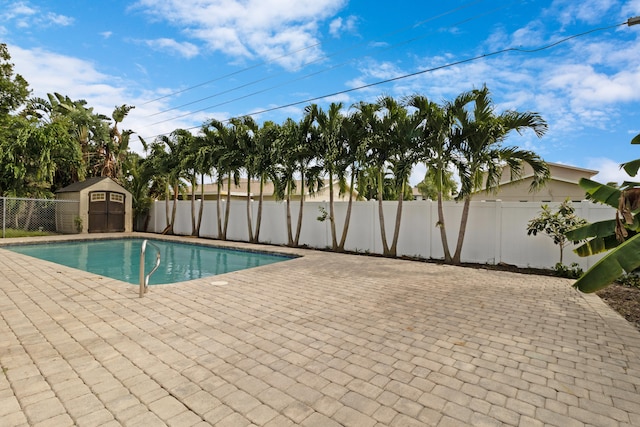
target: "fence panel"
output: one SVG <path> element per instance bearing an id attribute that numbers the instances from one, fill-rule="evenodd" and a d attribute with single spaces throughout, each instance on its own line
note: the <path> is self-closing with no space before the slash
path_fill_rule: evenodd
<path id="1" fill-rule="evenodd" d="M 492 264 L 505 263 L 523 267 L 552 268 L 559 260 L 559 247 L 545 235 L 528 236 L 526 231 L 527 223 L 541 212 L 540 202 L 481 202 L 471 202 L 461 261 Z M 404 201 L 397 255 L 419 256 L 423 258 L 442 259 L 444 255 L 438 224 L 437 203 L 433 201 Z M 378 203 L 374 201 L 359 201 L 353 203 L 348 235 L 345 246 L 346 250 L 359 252 L 382 253 L 378 211 Z M 318 221 L 322 209 L 329 211 L 328 202 L 305 202 L 300 244 L 318 248 L 331 246 L 330 220 Z M 260 237 L 261 242 L 273 244 L 287 244 L 286 213 L 286 203 L 267 201 L 263 205 L 263 213 Z M 463 203 L 445 202 L 443 206 L 448 242 L 452 255 L 455 250 L 463 207 Z M 231 209 L 228 238 L 233 240 L 248 241 L 245 202 L 234 200 Z M 577 214 L 591 222 L 614 218 L 615 210 L 586 201 L 575 205 Z M 215 202 L 205 202 L 203 222 L 200 236 L 217 238 Z M 176 234 L 191 234 L 190 201 L 181 201 L 178 208 L 175 230 Z M 386 235 L 390 246 L 393 236 L 397 202 L 386 200 L 383 204 Z M 568 265 L 576 261 L 584 270 L 594 264 L 601 256 L 580 258 L 572 252 L 573 245 L 568 245 L 564 251 L 564 263 Z M 160 232 L 164 226 L 164 202 L 155 202 L 151 213 L 153 220 L 149 231 Z M 340 240 L 348 202 L 335 202 L 336 231 Z M 292 226 L 294 235 L 298 216 L 299 202 L 291 203 Z M 254 202 L 252 206 L 252 216 L 255 224 L 258 205 Z M 556 208 L 560 203 L 550 203 L 552 208 Z"/>
<path id="2" fill-rule="evenodd" d="M 19 232 L 52 233 L 79 233 L 78 228 L 82 223 L 78 224 L 79 201 L 75 200 L 40 199 L 20 198 L 0 197 L 0 215 L 1 237 L 5 238 Z"/>

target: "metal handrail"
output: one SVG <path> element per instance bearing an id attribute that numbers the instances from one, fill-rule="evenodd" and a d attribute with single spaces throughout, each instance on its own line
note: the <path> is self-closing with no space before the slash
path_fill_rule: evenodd
<path id="1" fill-rule="evenodd" d="M 160 265 L 160 260 L 161 256 L 160 249 L 154 244 L 145 239 L 142 244 L 140 254 L 139 286 L 139 297 L 142 298 L 147 291 L 148 293 L 148 285 L 150 276 L 157 270 Z M 144 270 L 145 268 L 145 259 L 146 247 L 147 243 L 152 246 L 156 249 L 156 262 L 154 268 L 145 276 Z"/>

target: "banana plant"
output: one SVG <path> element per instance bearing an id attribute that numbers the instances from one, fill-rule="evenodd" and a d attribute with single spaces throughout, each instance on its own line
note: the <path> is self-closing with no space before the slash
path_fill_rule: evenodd
<path id="1" fill-rule="evenodd" d="M 579 256 L 587 256 L 608 251 L 606 255 L 589 269 L 573 286 L 583 292 L 588 293 L 594 292 L 606 287 L 625 273 L 630 273 L 640 267 L 640 196 L 640 182 L 625 181 L 620 189 L 586 179 L 581 179 L 579 185 L 586 190 L 587 198 L 610 206 L 616 209 L 616 219 L 592 223 L 568 232 L 565 236 L 571 240 L 588 240 L 584 244 L 574 250 Z M 620 165 L 631 177 L 635 177 L 640 169 L 640 159 Z M 631 140 L 631 144 L 640 144 L 640 134 Z"/>

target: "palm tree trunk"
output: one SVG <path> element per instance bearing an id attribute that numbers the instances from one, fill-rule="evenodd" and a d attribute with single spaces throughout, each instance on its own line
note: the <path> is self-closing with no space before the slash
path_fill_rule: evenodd
<path id="1" fill-rule="evenodd" d="M 331 169 L 329 172 L 329 196 L 330 212 L 329 216 L 332 241 L 332 248 L 335 252 L 338 246 L 337 241 L 335 221 L 334 197 L 333 184 L 333 175 Z"/>
<path id="2" fill-rule="evenodd" d="M 299 240 L 301 232 L 303 213 L 304 201 L 305 197 L 304 172 L 301 172 L 301 188 L 300 192 L 301 196 L 298 216 L 294 246 L 299 246 Z"/>
<path id="3" fill-rule="evenodd" d="M 438 223 L 436 224 L 440 230 L 441 239 L 444 253 L 444 259 L 445 263 L 452 263 L 452 259 L 448 243 L 445 225 L 444 215 L 443 210 L 443 206 L 442 193 L 440 190 L 438 193 L 437 205 L 438 207 Z"/>
<path id="4" fill-rule="evenodd" d="M 197 235 L 196 224 L 195 201 L 195 188 L 197 180 L 195 173 L 194 174 L 191 181 L 192 186 L 191 187 L 191 210 L 192 230 L 191 234 L 192 236 L 196 236 Z"/>
<path id="5" fill-rule="evenodd" d="M 286 207 L 286 214 L 287 230 L 288 246 L 293 246 L 294 240 L 293 242 L 292 226 L 291 211 L 290 207 L 291 197 L 291 182 L 287 183 Z"/>
<path id="6" fill-rule="evenodd" d="M 378 173 L 378 207 L 379 219 L 383 249 L 383 255 L 387 256 L 390 255 L 386 237 L 383 209 L 383 175 L 381 169 Z"/>
<path id="7" fill-rule="evenodd" d="M 203 215 L 204 197 L 204 172 L 201 176 L 201 196 L 199 208 L 197 224 L 196 229 L 196 236 L 200 237 L 200 232 L 202 219 Z"/>
<path id="8" fill-rule="evenodd" d="M 347 211 L 346 213 L 345 222 L 343 226 L 343 230 L 340 243 L 337 249 L 338 252 L 343 252 L 348 232 L 350 221 L 352 206 L 354 185 L 355 183 L 355 176 L 356 175 L 352 174 L 350 180 L 349 195 Z"/>
<path id="9" fill-rule="evenodd" d="M 265 177 L 261 177 L 260 181 L 259 198 L 258 209 L 256 221 L 256 227 L 254 236 L 253 243 L 259 243 L 259 236 L 260 232 L 262 215 L 263 200 L 264 178 Z"/>
<path id="10" fill-rule="evenodd" d="M 250 186 L 251 178 L 252 177 L 248 176 L 247 181 L 247 192 L 246 211 L 247 215 L 248 233 L 248 238 L 249 242 L 253 242 L 253 229 L 252 225 L 251 204 L 251 193 Z"/>
<path id="11" fill-rule="evenodd" d="M 465 197 L 463 209 L 458 237 L 457 241 L 456 250 L 452 260 L 453 264 L 458 265 L 461 263 L 461 253 L 467 225 L 470 203 L 470 197 Z"/>
<path id="12" fill-rule="evenodd" d="M 227 203 L 225 209 L 225 216 L 223 234 L 223 240 L 227 240 L 227 235 L 230 212 L 231 194 L 230 188 L 231 190 L 231 183 L 232 179 L 231 174 L 230 172 L 228 177 L 227 184 L 228 182 L 227 194 Z"/>
<path id="13" fill-rule="evenodd" d="M 222 231 L 221 204 L 220 206 L 221 200 L 221 193 L 222 185 L 221 180 L 219 175 L 217 185 L 217 203 L 216 207 L 217 211 L 217 237 L 218 239 L 222 239 Z"/>
<path id="14" fill-rule="evenodd" d="M 390 256 L 397 256 L 397 244 L 399 237 L 400 226 L 403 206 L 403 202 L 405 186 L 405 180 L 403 179 L 401 184 L 399 197 L 397 207 L 395 223 L 394 232 L 392 243 L 390 250 Z"/>

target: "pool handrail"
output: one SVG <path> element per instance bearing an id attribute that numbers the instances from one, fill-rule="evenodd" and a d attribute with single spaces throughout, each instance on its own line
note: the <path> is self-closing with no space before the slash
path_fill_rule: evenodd
<path id="1" fill-rule="evenodd" d="M 148 293 L 148 285 L 150 276 L 159 268 L 161 260 L 161 256 L 160 249 L 154 244 L 145 239 L 142 243 L 140 254 L 139 287 L 139 297 L 142 298 L 147 291 Z M 156 262 L 154 267 L 145 277 L 145 260 L 146 248 L 147 244 L 148 244 L 154 247 L 156 251 Z"/>

